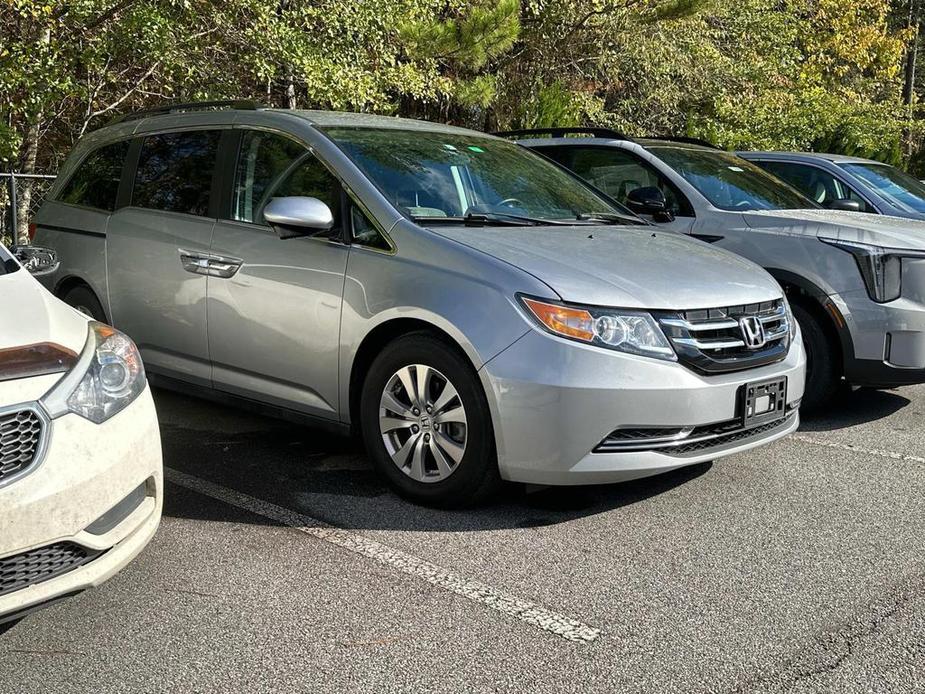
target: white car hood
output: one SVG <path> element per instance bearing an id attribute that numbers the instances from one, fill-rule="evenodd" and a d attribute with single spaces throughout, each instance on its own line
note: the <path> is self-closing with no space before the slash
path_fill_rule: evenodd
<path id="1" fill-rule="evenodd" d="M 500 259 L 533 275 L 548 285 L 565 301 L 592 305 L 630 308 L 682 310 L 762 302 L 781 297 L 782 292 L 775 280 L 757 265 L 741 257 L 685 236 L 651 226 L 476 227 L 432 225 L 432 231 Z"/>
<path id="2" fill-rule="evenodd" d="M 51 342 L 67 348 L 79 354 L 86 343 L 88 334 L 87 318 L 52 295 L 43 287 L 23 268 L 15 272 L 0 275 L 0 350 L 14 348 L 44 342 Z"/>
<path id="3" fill-rule="evenodd" d="M 925 221 L 866 213 L 818 209 L 799 210 L 776 210 L 744 212 L 744 222 L 753 228 L 779 227 L 782 231 L 834 238 L 892 248 L 925 250 Z"/>

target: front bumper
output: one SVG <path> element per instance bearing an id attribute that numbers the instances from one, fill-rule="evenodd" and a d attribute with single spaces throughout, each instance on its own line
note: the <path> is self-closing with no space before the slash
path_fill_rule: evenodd
<path id="1" fill-rule="evenodd" d="M 99 426 L 70 413 L 50 422 L 43 459 L 23 477 L 0 489 L 0 562 L 15 563 L 13 557 L 29 556 L 33 550 L 64 544 L 84 550 L 92 558 L 72 569 L 0 595 L 0 618 L 102 583 L 130 562 L 148 543 L 159 525 L 163 501 L 163 476 L 159 429 L 150 390 L 146 389 L 132 404 Z"/>
<path id="2" fill-rule="evenodd" d="M 734 373 L 704 376 L 676 363 L 633 356 L 579 344 L 532 330 L 480 369 L 492 412 L 501 476 L 507 480 L 540 484 L 592 484 L 625 481 L 737 453 L 783 437 L 797 428 L 800 419 L 796 411 L 780 426 L 734 440 L 724 439 L 695 451 L 676 454 L 669 451 L 593 452 L 612 431 L 622 427 L 704 427 L 737 418 L 740 390 L 746 383 L 781 377 L 788 378 L 787 402 L 794 411 L 803 395 L 806 357 L 798 334 L 786 358 L 776 364 Z"/>
<path id="3" fill-rule="evenodd" d="M 843 316 L 846 334 L 843 340 L 845 377 L 848 382 L 856 386 L 891 387 L 915 384 L 925 382 L 925 297 L 906 296 L 884 305 L 871 301 L 866 292 L 861 290 L 828 297 Z"/>

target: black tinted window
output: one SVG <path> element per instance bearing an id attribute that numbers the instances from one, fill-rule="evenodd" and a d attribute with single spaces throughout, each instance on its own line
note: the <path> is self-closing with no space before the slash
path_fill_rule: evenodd
<path id="1" fill-rule="evenodd" d="M 234 201 L 232 217 L 237 220 L 252 222 L 257 219 L 257 214 L 267 201 L 266 196 L 273 184 L 306 151 L 305 147 L 287 138 L 269 133 L 257 131 L 248 131 L 244 133 L 235 173 Z"/>
<path id="2" fill-rule="evenodd" d="M 795 188 L 811 199 L 825 207 L 838 200 L 852 200 L 859 203 L 861 211 L 873 211 L 857 193 L 831 174 L 815 166 L 787 162 L 773 161 L 757 162 L 763 168 Z"/>
<path id="3" fill-rule="evenodd" d="M 692 216 L 692 212 L 687 204 L 682 204 L 680 193 L 661 175 L 651 167 L 643 163 L 630 153 L 613 147 L 560 147 L 544 149 L 543 153 L 549 155 L 552 149 L 568 149 L 572 153 L 567 165 L 577 174 L 622 204 L 627 205 L 629 193 L 636 189 L 646 187 L 656 187 L 664 194 L 669 210 L 676 216 Z"/>
<path id="4" fill-rule="evenodd" d="M 129 145 L 127 140 L 102 147 L 91 153 L 79 166 L 60 193 L 58 201 L 108 211 L 114 210 L 124 161 Z"/>
<path id="5" fill-rule="evenodd" d="M 267 197 L 266 203 L 272 198 L 285 197 L 313 197 L 327 204 L 333 215 L 334 225 L 330 233 L 337 232 L 341 227 L 341 188 L 339 182 L 318 159 L 306 151 L 298 162 L 271 192 Z M 262 207 L 257 220 L 263 223 Z"/>
<path id="6" fill-rule="evenodd" d="M 386 251 L 391 249 L 390 245 L 366 214 L 355 205 L 351 205 L 350 210 L 353 243 L 359 245 Z"/>
<path id="7" fill-rule="evenodd" d="M 183 133 L 172 133 L 149 136 L 144 139 L 134 183 L 132 204 L 141 207 L 204 216 L 208 214 L 213 173 L 220 132 L 216 131 L 196 131 Z"/>

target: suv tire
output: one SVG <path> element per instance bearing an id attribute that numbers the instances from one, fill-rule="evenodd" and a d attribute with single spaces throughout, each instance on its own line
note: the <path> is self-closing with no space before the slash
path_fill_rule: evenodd
<path id="1" fill-rule="evenodd" d="M 398 338 L 386 346 L 372 363 L 363 385 L 360 407 L 360 426 L 368 452 L 378 470 L 403 497 L 421 504 L 443 507 L 469 506 L 487 500 L 500 486 L 491 415 L 481 383 L 468 361 L 445 342 L 426 333 L 413 333 Z"/>
<path id="2" fill-rule="evenodd" d="M 816 411 L 833 399 L 842 383 L 837 348 L 816 316 L 800 304 L 793 303 L 792 310 L 802 332 L 804 345 L 807 355 L 807 372 L 806 385 L 802 405 L 805 410 L 811 412 Z"/>
<path id="3" fill-rule="evenodd" d="M 92 290 L 85 286 L 77 286 L 67 291 L 62 297 L 63 301 L 74 308 L 97 321 L 105 323 L 107 320 L 103 308 L 101 304 Z"/>

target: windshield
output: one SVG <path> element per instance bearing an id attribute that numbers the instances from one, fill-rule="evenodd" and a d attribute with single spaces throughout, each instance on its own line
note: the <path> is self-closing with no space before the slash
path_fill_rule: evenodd
<path id="1" fill-rule="evenodd" d="M 702 149 L 658 146 L 648 149 L 684 178 L 717 208 L 734 211 L 798 209 L 819 207 L 786 184 L 780 181 L 753 164 L 727 152 Z"/>
<path id="2" fill-rule="evenodd" d="M 427 219 L 429 223 L 460 223 L 477 219 L 494 223 L 519 224 L 591 222 L 592 218 L 631 224 L 639 221 L 553 163 L 511 142 L 476 135 L 381 128 L 328 128 L 326 132 L 397 208 L 413 219 Z"/>
<path id="3" fill-rule="evenodd" d="M 0 276 L 18 271 L 20 267 L 19 263 L 15 260 L 8 250 L 0 243 Z"/>
<path id="4" fill-rule="evenodd" d="M 925 213 L 925 185 L 910 175 L 894 167 L 883 164 L 857 163 L 843 163 L 839 166 L 861 179 L 881 195 L 901 208 L 911 211 Z"/>

